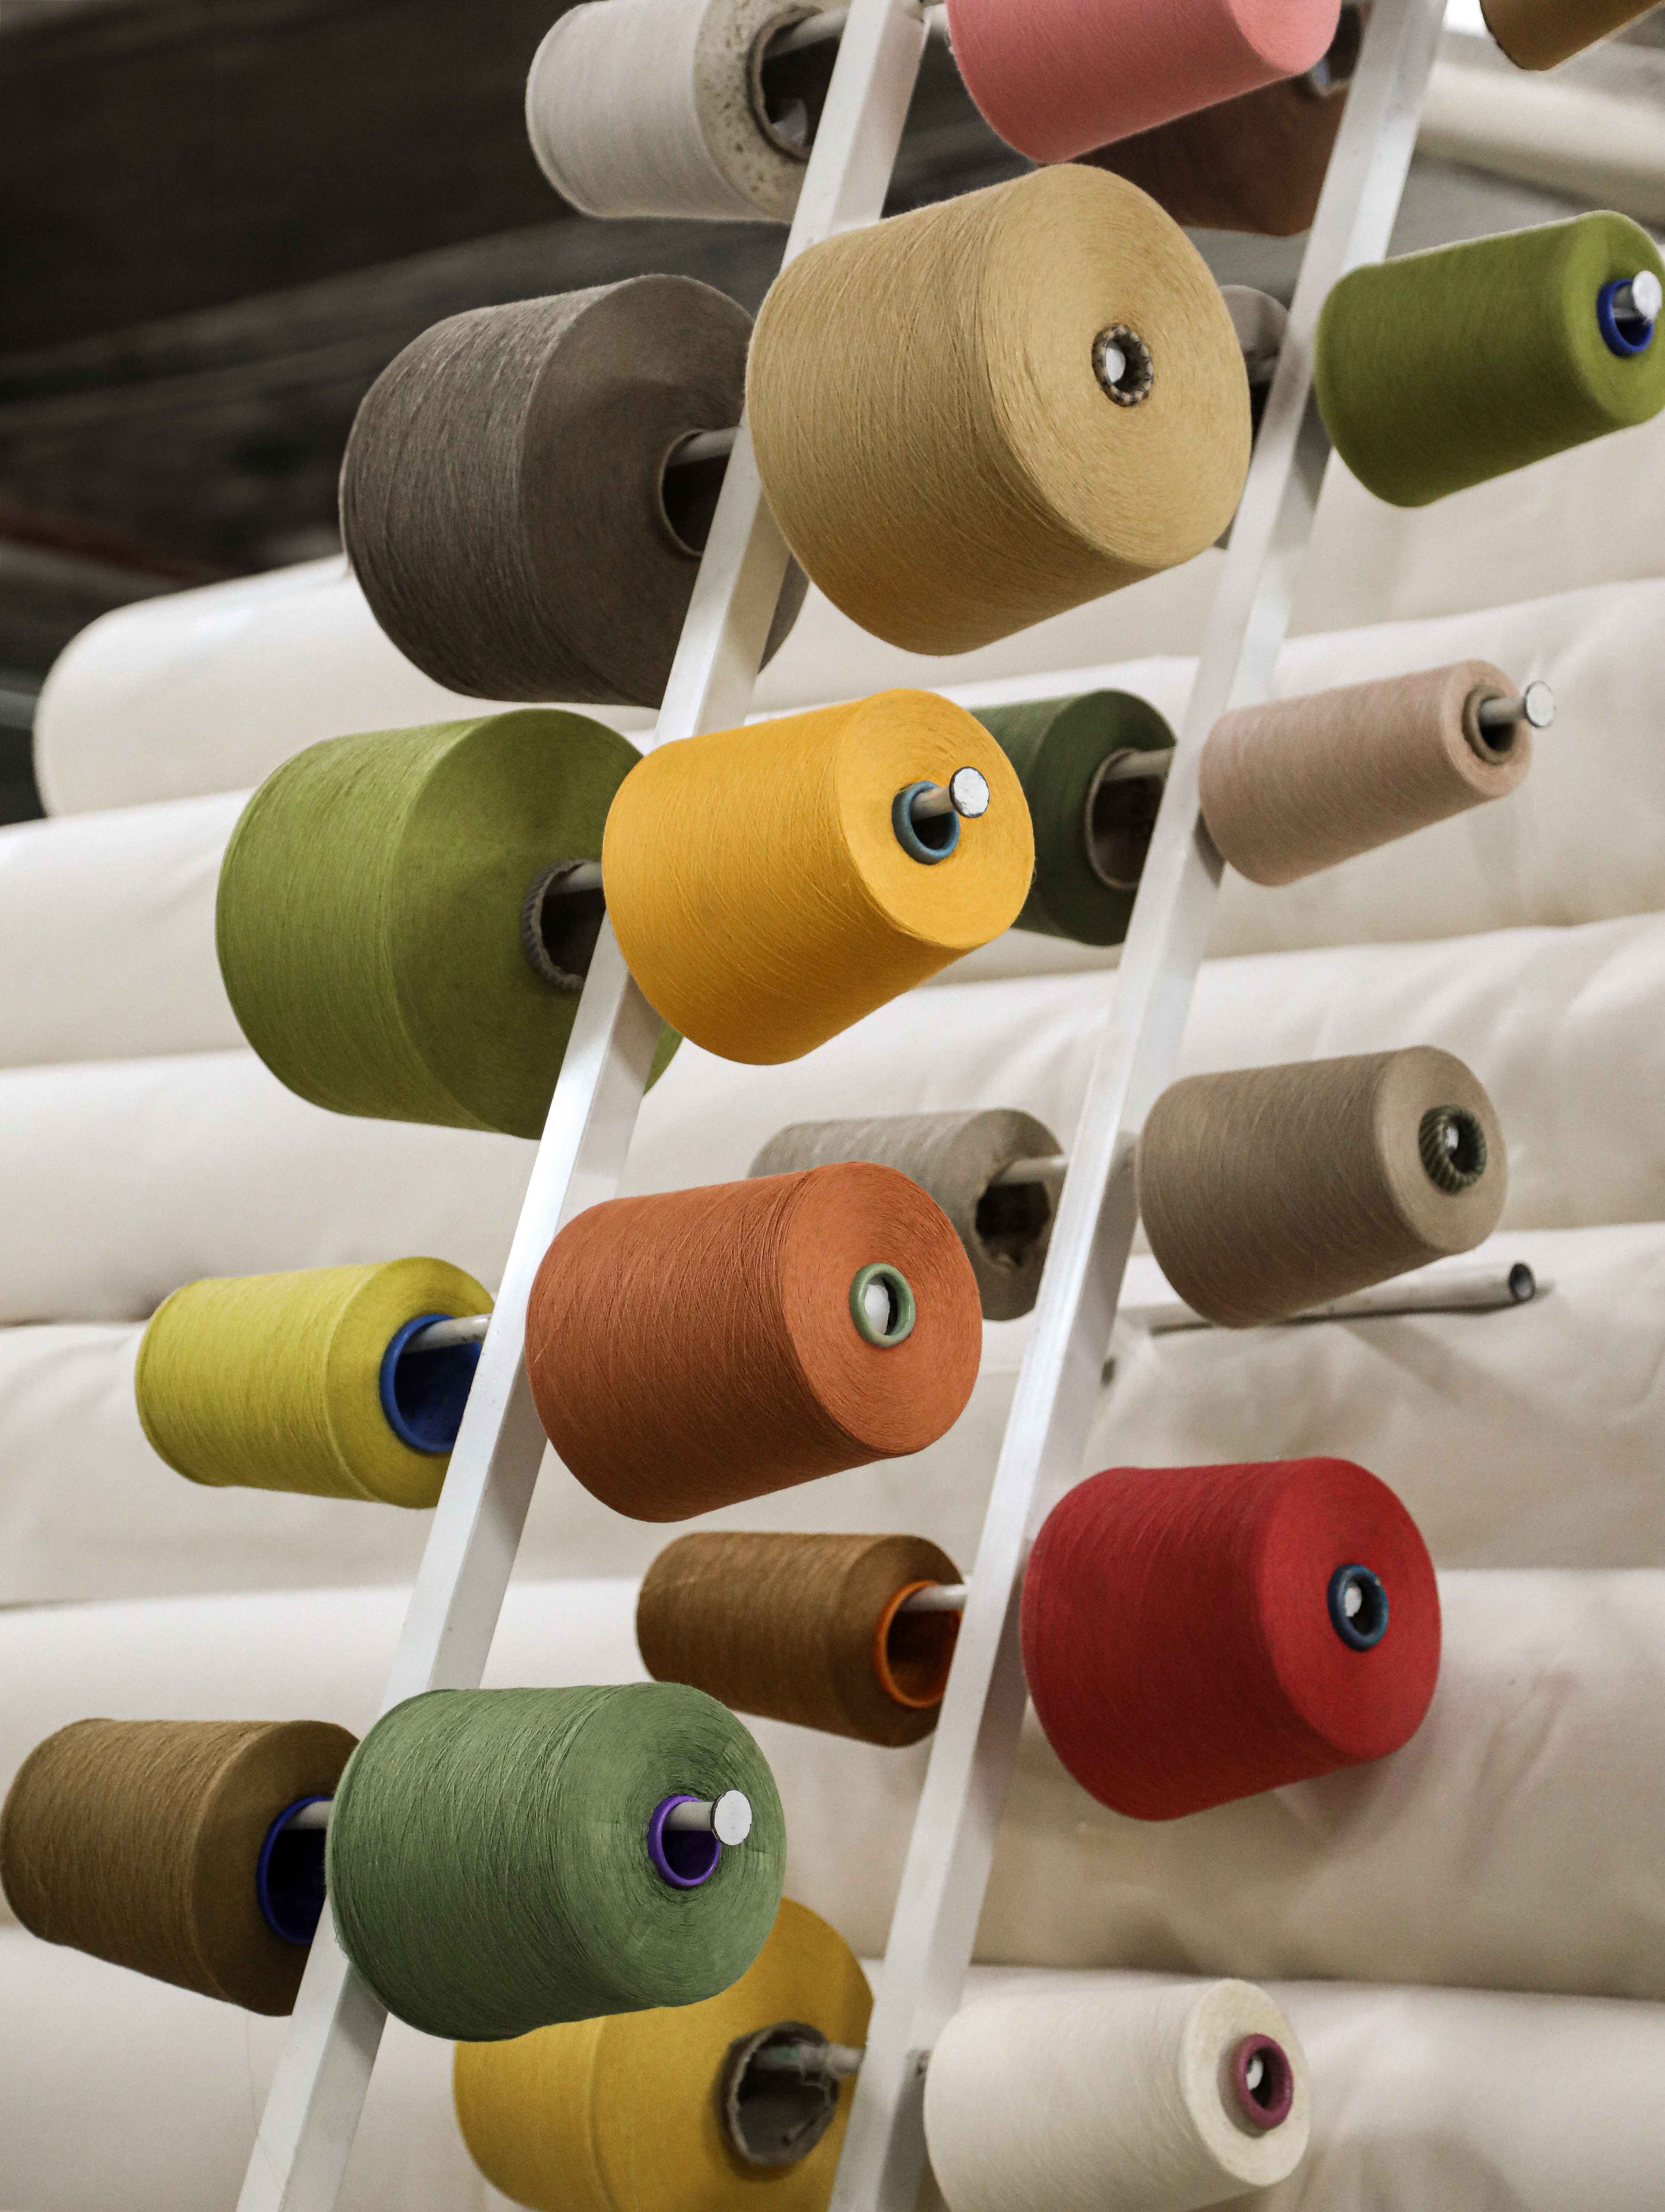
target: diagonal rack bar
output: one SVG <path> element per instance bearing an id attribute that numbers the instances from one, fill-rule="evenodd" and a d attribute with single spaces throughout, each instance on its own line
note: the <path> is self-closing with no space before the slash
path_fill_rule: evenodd
<path id="1" fill-rule="evenodd" d="M 1412 158 L 1423 96 L 1437 49 L 1445 0 L 1376 0 L 1293 300 L 1290 321 L 1221 579 L 1073 1145 L 1030 1341 L 1017 1386 L 892 1922 L 882 1978 L 832 2201 L 832 2212 L 913 2212 L 924 2167 L 923 2077 L 933 2043 L 961 2001 L 1027 1699 L 1019 1648 L 1019 1595 L 1027 1553 L 1048 1507 L 1081 1476 L 1101 1376 L 1137 1219 L 1133 1169 L 1145 1116 L 1174 1073 L 1223 866 L 1202 825 L 1198 793 L 1200 748 L 1221 712 L 1267 697 L 1330 447 L 1311 392 L 1317 316 L 1332 286 L 1352 268 L 1385 253 Z"/>
<path id="2" fill-rule="evenodd" d="M 523 1368 L 525 1316 L 533 1275 L 551 1238 L 576 1213 L 617 1194 L 660 1026 L 627 971 L 610 926 L 603 924 L 381 1709 L 431 1688 L 477 1686 L 482 1678 L 545 1445 Z M 239 2200 L 240 2212 L 331 2212 L 342 2185 L 386 2014 L 339 1949 L 329 1914 L 321 1920 Z M 766 507 L 744 424 L 734 446 L 653 740 L 656 744 L 741 722 L 746 714 L 789 556 Z M 922 12 L 897 0 L 853 0 L 786 252 L 787 259 L 834 232 L 878 220 L 927 33 Z"/>

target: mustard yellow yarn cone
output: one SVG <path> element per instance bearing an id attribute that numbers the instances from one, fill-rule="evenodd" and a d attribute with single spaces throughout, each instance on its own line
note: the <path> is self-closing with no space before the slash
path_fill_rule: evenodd
<path id="1" fill-rule="evenodd" d="M 173 1293 L 154 1314 L 141 1342 L 136 1372 L 137 1409 L 147 1438 L 161 1458 L 191 1481 L 215 1486 L 250 1486 L 422 1508 L 436 1503 L 450 1454 L 419 1451 L 399 1440 L 380 1403 L 380 1370 L 390 1341 L 405 1323 L 424 1315 L 458 1316 L 489 1311 L 490 1296 L 471 1276 L 439 1260 L 409 1258 L 385 1263 L 194 1282 Z"/>
<path id="2" fill-rule="evenodd" d="M 648 755 L 623 781 L 609 814 L 602 857 L 608 910 L 631 972 L 659 1014 L 704 1048 L 735 1061 L 767 1064 L 797 1058 L 1009 927 L 1027 897 L 1034 868 L 1034 838 L 1021 783 L 997 741 L 967 711 L 929 692 L 896 690 L 848 703 L 670 744 Z M 952 851 L 926 862 L 904 849 L 892 819 L 897 795 L 920 781 L 945 785 L 963 765 L 981 771 L 991 799 L 982 817 L 959 822 Z"/>
<path id="3" fill-rule="evenodd" d="M 773 2212 L 822 2212 L 829 2199 L 853 2087 L 844 2083 L 831 2126 L 797 2164 L 763 2167 L 744 2163 L 729 2146 L 721 2122 L 720 2090 L 725 2060 L 734 2040 L 781 2021 L 815 2028 L 831 2043 L 861 2045 L 866 2036 L 872 1997 L 858 1960 L 834 1930 L 807 1908 L 784 1899 L 770 1937 L 751 1967 L 724 1994 L 700 2002 L 545 2027 L 510 2041 L 458 2045 L 453 2084 L 461 2131 L 477 2167 L 495 2188 L 537 2212 L 730 2212 L 738 2201 L 767 2202 Z"/>

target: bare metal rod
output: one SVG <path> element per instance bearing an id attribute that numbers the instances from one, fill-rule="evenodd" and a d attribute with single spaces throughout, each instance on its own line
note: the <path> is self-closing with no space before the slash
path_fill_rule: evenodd
<path id="1" fill-rule="evenodd" d="M 1067 1167 L 1067 1158 L 1062 1154 L 1021 1159 L 1011 1164 L 991 1179 L 989 1188 L 1007 1188 L 1039 1182 L 1054 1192 L 1061 1186 Z"/>
<path id="2" fill-rule="evenodd" d="M 732 1847 L 744 1842 L 750 1834 L 753 1816 L 750 1802 L 739 1790 L 731 1790 L 714 1802 L 690 1800 L 673 1807 L 663 1824 L 667 1830 L 715 1833 L 720 1842 Z M 329 1828 L 333 1800 L 323 1799 L 302 1807 L 283 1824 L 286 1831 L 321 1831 Z"/>
<path id="3" fill-rule="evenodd" d="M 1522 693 L 1509 696 L 1493 696 L 1482 701 L 1475 710 L 1476 720 L 1483 731 L 1512 730 L 1523 721 L 1534 730 L 1547 729 L 1553 724 L 1556 711 L 1553 693 L 1548 684 L 1540 679 L 1528 684 Z"/>
<path id="4" fill-rule="evenodd" d="M 966 1586 L 963 1583 L 951 1584 L 927 1584 L 902 1601 L 899 1612 L 914 1614 L 963 1611 L 966 1600 Z"/>
<path id="5" fill-rule="evenodd" d="M 1335 1321 L 1427 1313 L 1504 1310 L 1528 1303 L 1553 1287 L 1548 1280 L 1540 1280 L 1528 1263 L 1518 1261 L 1505 1268 L 1485 1267 L 1445 1272 L 1421 1282 L 1413 1273 L 1306 1310 L 1269 1326 L 1285 1327 Z M 1123 1322 L 1153 1335 L 1211 1328 L 1213 1324 L 1182 1301 L 1176 1299 L 1146 1306 L 1123 1306 L 1120 1317 Z"/>
<path id="6" fill-rule="evenodd" d="M 765 2045 L 752 2054 L 748 2063 L 750 2070 L 768 2072 L 789 2072 L 799 2075 L 819 2076 L 838 2080 L 854 2077 L 859 2071 L 865 2054 L 864 2047 L 817 2043 Z"/>
<path id="7" fill-rule="evenodd" d="M 483 1342 L 491 1316 L 482 1314 L 453 1318 L 436 1322 L 411 1337 L 404 1348 L 405 1353 L 434 1352 L 466 1344 Z"/>
<path id="8" fill-rule="evenodd" d="M 771 62 L 842 36 L 848 16 L 848 7 L 840 7 L 816 13 L 786 28 L 767 42 L 766 58 Z M 949 37 L 946 5 L 931 5 L 921 11 L 928 34 L 946 41 Z"/>

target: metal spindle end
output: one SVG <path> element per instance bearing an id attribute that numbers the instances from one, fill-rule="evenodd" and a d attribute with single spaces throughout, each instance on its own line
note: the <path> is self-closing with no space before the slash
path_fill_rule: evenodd
<path id="1" fill-rule="evenodd" d="M 738 437 L 738 426 L 692 433 L 682 440 L 671 449 L 665 462 L 665 469 L 675 469 L 727 458 L 731 455 Z"/>
<path id="2" fill-rule="evenodd" d="M 892 826 L 898 842 L 911 859 L 928 866 L 945 860 L 957 848 L 960 820 L 977 820 L 987 812 L 993 798 L 988 781 L 980 770 L 969 765 L 955 769 L 945 785 L 923 779 L 906 786 L 895 795 L 891 806 Z"/>
<path id="3" fill-rule="evenodd" d="M 987 812 L 991 801 L 991 792 L 987 780 L 976 768 L 967 766 L 955 771 L 945 786 L 930 784 L 919 787 L 910 803 L 909 812 L 915 823 L 947 817 L 951 812 L 964 819 L 978 819 Z"/>
<path id="4" fill-rule="evenodd" d="M 1110 757 L 1095 778 L 1097 786 L 1151 779 L 1166 779 L 1172 768 L 1176 748 L 1171 747 L 1145 750 L 1128 750 Z"/>
<path id="5" fill-rule="evenodd" d="M 1595 306 L 1598 330 L 1609 351 L 1622 360 L 1644 353 L 1651 347 L 1665 300 L 1665 288 L 1656 273 L 1645 269 L 1632 277 L 1608 281 L 1598 292 Z"/>
<path id="6" fill-rule="evenodd" d="M 903 1613 L 963 1613 L 967 1601 L 967 1584 L 926 1584 L 903 1600 L 897 1611 Z"/>
<path id="7" fill-rule="evenodd" d="M 1067 1169 L 1067 1158 L 1063 1154 L 1021 1159 L 1010 1164 L 991 1178 L 988 1188 L 1003 1188 L 1039 1183 L 1054 1194 L 1062 1185 Z"/>
<path id="8" fill-rule="evenodd" d="M 1481 730 L 1489 733 L 1511 732 L 1523 722 L 1535 731 L 1549 728 L 1555 720 L 1555 700 L 1549 684 L 1539 679 L 1528 684 L 1522 693 L 1504 697 L 1493 696 L 1482 699 L 1475 708 L 1475 719 Z"/>
<path id="9" fill-rule="evenodd" d="M 765 2045 L 750 2055 L 750 2068 L 760 2072 L 785 2072 L 804 2076 L 819 2076 L 837 2080 L 852 2078 L 859 2073 L 865 2056 L 865 2047 L 827 2043 Z"/>
<path id="10" fill-rule="evenodd" d="M 732 1848 L 744 1843 L 750 1835 L 754 1818 L 750 1802 L 740 1790 L 729 1790 L 715 1801 L 686 1800 L 674 1806 L 666 1815 L 663 1826 L 671 1832 L 713 1833 L 720 1843 Z"/>
<path id="11" fill-rule="evenodd" d="M 1657 324 L 1665 304 L 1665 289 L 1652 270 L 1644 270 L 1630 280 L 1619 283 L 1613 296 L 1613 308 L 1617 319 Z"/>
<path id="12" fill-rule="evenodd" d="M 402 1349 L 404 1355 L 434 1352 L 466 1344 L 483 1342 L 491 1316 L 483 1314 L 451 1318 L 434 1322 L 411 1337 Z"/>

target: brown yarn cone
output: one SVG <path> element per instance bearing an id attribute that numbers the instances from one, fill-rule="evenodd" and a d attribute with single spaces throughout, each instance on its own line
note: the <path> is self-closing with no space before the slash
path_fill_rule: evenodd
<path id="1" fill-rule="evenodd" d="M 1526 775 L 1531 762 L 1530 730 L 1482 733 L 1474 712 L 1485 700 L 1510 696 L 1518 687 L 1493 665 L 1474 659 L 1440 669 L 1234 710 L 1223 716 L 1209 734 L 1200 763 L 1200 804 L 1210 835 L 1223 857 L 1250 880 L 1266 885 L 1285 884 L 1514 790 Z"/>
<path id="2" fill-rule="evenodd" d="M 552 1243 L 532 1285 L 526 1354 L 533 1396 L 548 1436 L 572 1474 L 606 1504 L 638 1520 L 673 1521 L 884 1457 L 916 1452 L 942 1435 L 963 1411 L 978 1372 L 981 1323 L 975 1279 L 951 1222 L 910 1179 L 884 1167 L 854 1164 L 597 1205 L 577 1216 Z M 860 1335 L 849 1308 L 853 1278 L 870 1262 L 899 1268 L 915 1294 L 917 1320 L 904 1341 L 880 1347 Z"/>
<path id="3" fill-rule="evenodd" d="M 18 1771 L 0 1814 L 0 1881 L 18 1919 L 36 1936 L 255 2012 L 280 2015 L 291 2011 L 309 1951 L 274 1935 L 257 1903 L 255 1869 L 272 1821 L 299 1798 L 332 1796 L 356 1739 L 331 1723 L 122 1722 L 90 1718 L 60 1729 L 36 1747 Z"/>
<path id="4" fill-rule="evenodd" d="M 691 1684 L 734 1709 L 889 1747 L 915 1742 L 933 1730 L 956 1641 L 959 1617 L 951 1612 L 904 1615 L 896 1609 L 902 1595 L 925 1583 L 957 1583 L 962 1577 L 950 1557 L 927 1540 L 908 1536 L 712 1533 L 684 1536 L 658 1555 L 642 1583 L 636 1611 L 636 1638 L 644 1662 L 655 1680 Z"/>
<path id="5" fill-rule="evenodd" d="M 1279 237 L 1297 235 L 1310 227 L 1346 104 L 1344 91 L 1326 98 L 1297 78 L 1267 86 L 1079 156 L 1082 163 L 1117 173 L 1146 192 L 1180 225 Z"/>
<path id="6" fill-rule="evenodd" d="M 1153 1254 L 1177 1295 L 1210 1321 L 1244 1328 L 1284 1318 L 1479 1243 L 1496 1228 L 1507 1193 L 1504 1139 L 1486 1090 L 1459 1060 L 1434 1048 L 1419 1048 L 1187 1078 L 1164 1092 L 1145 1121 L 1137 1156 L 1138 1201 Z M 1449 1108 L 1466 1115 L 1483 1136 L 1484 1169 L 1465 1189 L 1442 1189 L 1423 1158 L 1426 1117 Z"/>
<path id="7" fill-rule="evenodd" d="M 1523 69 L 1540 70 L 1550 69 L 1647 14 L 1652 0 L 1482 0 L 1482 14 L 1494 40 L 1510 59 Z"/>

